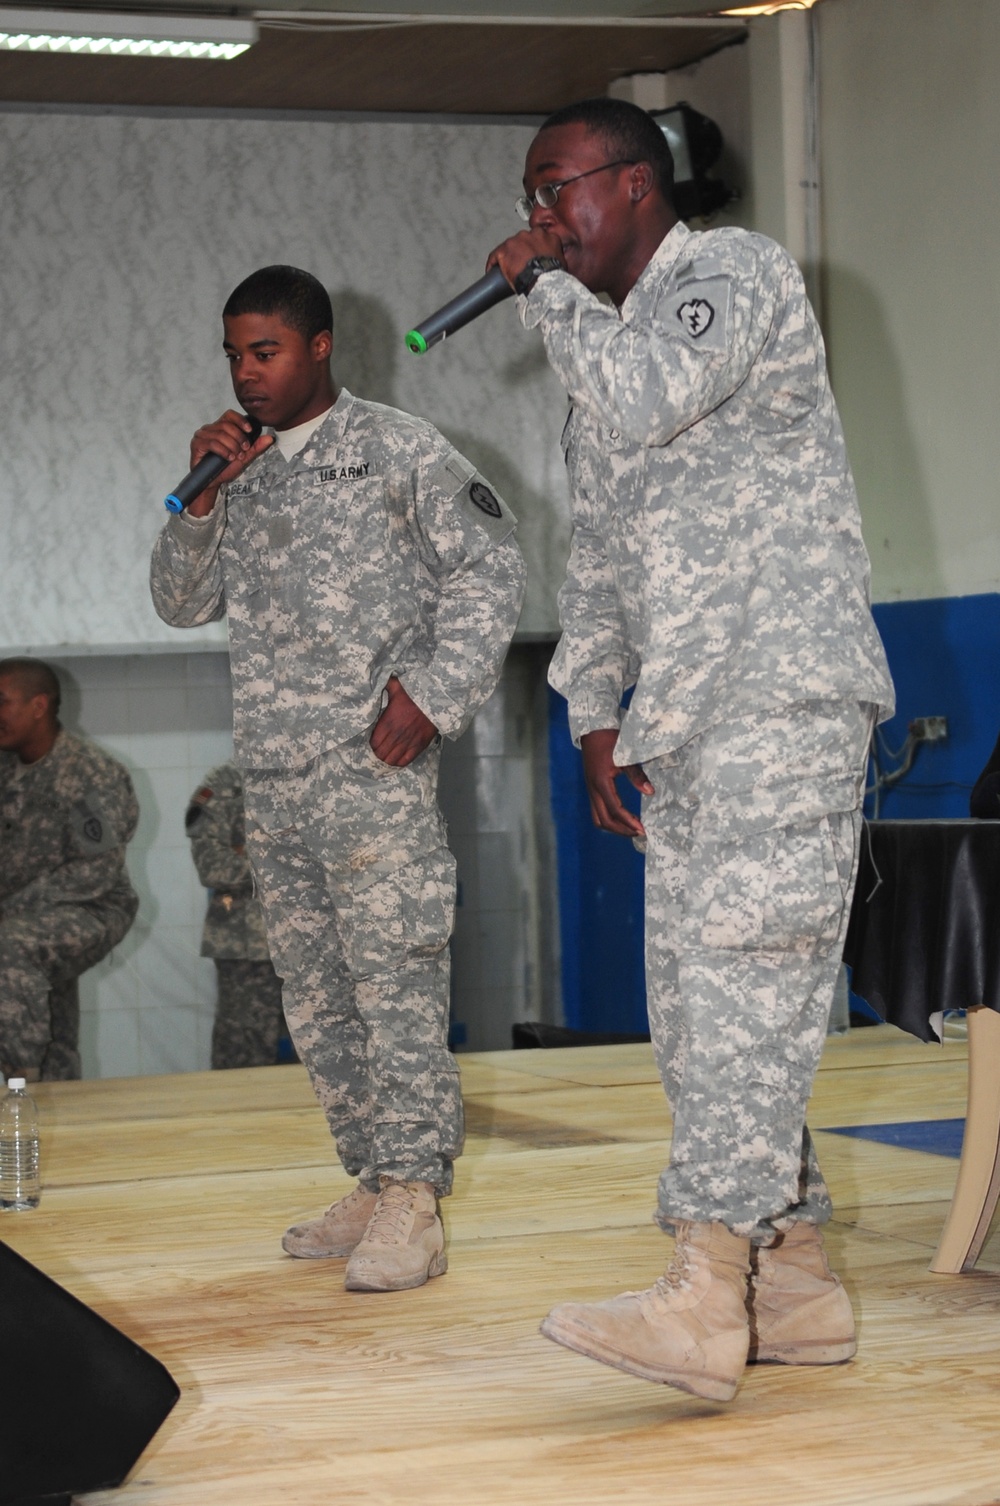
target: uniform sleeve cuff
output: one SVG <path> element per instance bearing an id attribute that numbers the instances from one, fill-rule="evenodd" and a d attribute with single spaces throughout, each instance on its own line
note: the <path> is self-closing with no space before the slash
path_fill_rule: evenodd
<path id="1" fill-rule="evenodd" d="M 211 513 L 203 517 L 194 517 L 186 510 L 178 514 L 172 514 L 168 522 L 168 528 L 175 538 L 187 548 L 199 549 L 207 547 L 221 528 L 224 517 L 224 509 L 218 498 Z"/>
<path id="2" fill-rule="evenodd" d="M 568 717 L 571 736 L 574 745 L 579 747 L 583 736 L 591 732 L 621 728 L 622 712 L 620 706 L 610 700 L 602 701 L 593 700 L 575 705 L 570 705 Z"/>
<path id="3" fill-rule="evenodd" d="M 461 734 L 472 717 L 442 689 L 428 669 L 417 666 L 413 668 L 398 671 L 400 682 L 412 700 L 434 725 L 439 733 L 453 739 Z"/>
<path id="4" fill-rule="evenodd" d="M 521 322 L 526 329 L 533 329 L 540 323 L 546 313 L 558 308 L 570 306 L 582 290 L 582 285 L 566 271 L 551 271 L 540 275 L 529 293 L 517 296 L 516 301 Z"/>

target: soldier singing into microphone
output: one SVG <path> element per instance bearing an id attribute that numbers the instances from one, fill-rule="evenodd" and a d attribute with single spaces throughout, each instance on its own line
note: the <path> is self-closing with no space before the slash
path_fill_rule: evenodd
<path id="1" fill-rule="evenodd" d="M 463 1116 L 457 1067 L 447 1048 L 449 955 L 455 896 L 454 867 L 436 797 L 441 735 L 457 738 L 495 687 L 523 596 L 525 569 L 513 538 L 515 520 L 487 480 L 428 423 L 338 389 L 331 374 L 332 310 L 324 287 L 307 272 L 278 265 L 252 274 L 232 293 L 223 312 L 224 344 L 237 399 L 267 430 L 252 442 L 246 416 L 231 410 L 193 436 L 191 464 L 213 450 L 230 463 L 185 512 L 170 518 L 153 551 L 151 591 L 161 618 L 181 628 L 227 616 L 234 686 L 235 760 L 244 777 L 247 843 L 293 1042 L 307 1068 L 354 1189 L 319 1217 L 288 1230 L 283 1247 L 298 1257 L 348 1257 L 347 1289 L 379 1291 L 416 1287 L 447 1268 L 438 1198 L 451 1190 L 453 1162 L 462 1148 Z"/>

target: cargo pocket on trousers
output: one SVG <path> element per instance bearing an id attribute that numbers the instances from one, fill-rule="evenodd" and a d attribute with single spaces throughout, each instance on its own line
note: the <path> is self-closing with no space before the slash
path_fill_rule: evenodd
<path id="1" fill-rule="evenodd" d="M 399 966 L 410 958 L 431 957 L 446 948 L 453 929 L 455 900 L 455 860 L 449 849 L 443 846 L 388 873 L 380 872 L 377 865 L 354 876 L 352 909 L 345 926 L 345 945 L 353 976 L 364 977 Z"/>
<path id="2" fill-rule="evenodd" d="M 823 818 L 806 828 L 792 826 L 751 833 L 738 840 L 710 845 L 693 854 L 688 886 L 686 929 L 702 946 L 721 949 L 809 954 L 832 945 L 837 938 L 846 903 L 853 854 L 838 853 L 838 842 L 847 839 L 853 844 L 853 823 L 849 814 Z"/>
<path id="3" fill-rule="evenodd" d="M 353 772 L 377 779 L 389 779 L 398 777 L 405 771 L 397 766 L 388 764 L 379 758 L 371 747 L 369 740 L 371 727 L 364 732 L 341 746 L 338 750 L 342 759 Z"/>

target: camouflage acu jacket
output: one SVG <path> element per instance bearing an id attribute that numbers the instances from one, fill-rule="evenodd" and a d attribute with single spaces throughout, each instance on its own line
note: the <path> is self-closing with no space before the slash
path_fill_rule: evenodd
<path id="1" fill-rule="evenodd" d="M 51 751 L 35 763 L 22 765 L 15 754 L 0 752 L 0 916 L 29 915 L 61 905 L 85 905 L 97 914 L 104 904 L 134 916 L 139 904 L 125 868 L 125 847 L 136 831 L 139 809 L 130 776 L 120 763 L 86 739 L 61 730 Z"/>
<path id="2" fill-rule="evenodd" d="M 241 775 L 235 765 L 228 763 L 210 770 L 198 790 L 193 794 L 186 813 L 185 826 L 201 884 L 212 891 L 203 931 L 201 955 L 221 959 L 268 960 L 269 953 L 262 912 L 254 895 L 251 871 L 245 851 L 244 807 Z"/>
<path id="3" fill-rule="evenodd" d="M 384 686 L 393 673 L 442 734 L 456 738 L 495 687 L 523 596 L 525 567 L 512 537 L 516 521 L 486 481 L 429 423 L 341 391 L 331 411 L 300 454 L 287 463 L 275 446 L 262 455 L 221 496 L 209 518 L 171 517 L 154 547 L 151 580 L 155 609 L 166 622 L 186 628 L 228 615 L 234 694 L 234 743 L 239 767 L 292 768 L 366 730 L 378 716 Z"/>
<path id="4" fill-rule="evenodd" d="M 722 719 L 805 699 L 854 699 L 877 703 L 891 715 L 893 689 L 869 604 L 869 566 L 841 427 L 829 386 L 821 337 L 796 264 L 780 246 L 758 235 L 727 228 L 696 234 L 679 223 L 665 238 L 618 312 L 600 302 L 566 272 L 547 273 L 520 304 L 523 323 L 541 328 L 549 359 L 572 398 L 563 442 L 571 481 L 574 533 L 567 578 L 559 599 L 563 635 L 551 668 L 551 682 L 568 700 L 574 740 L 590 730 L 622 726 L 615 759 L 624 764 L 668 753 Z M 627 714 L 619 709 L 624 689 L 636 686 Z"/>

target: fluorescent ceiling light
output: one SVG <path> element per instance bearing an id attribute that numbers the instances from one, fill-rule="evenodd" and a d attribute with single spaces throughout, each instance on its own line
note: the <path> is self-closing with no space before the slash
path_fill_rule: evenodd
<path id="1" fill-rule="evenodd" d="M 258 40 L 258 29 L 252 21 L 197 17 L 33 10 L 11 10 L 0 8 L 0 50 L 28 53 L 221 60 L 236 58 Z"/>
<path id="2" fill-rule="evenodd" d="M 811 9 L 820 0 L 760 0 L 760 3 L 749 4 L 727 9 L 720 12 L 720 16 L 748 18 L 773 15 L 788 10 L 796 10 L 803 11 Z"/>

